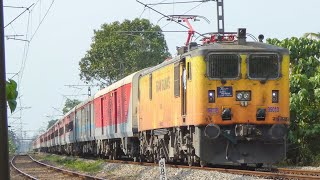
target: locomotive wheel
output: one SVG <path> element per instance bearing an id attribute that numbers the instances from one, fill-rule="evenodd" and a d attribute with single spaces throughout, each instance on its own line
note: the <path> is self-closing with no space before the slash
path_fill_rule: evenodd
<path id="1" fill-rule="evenodd" d="M 261 168 L 263 165 L 263 163 L 256 163 L 256 168 Z"/>
<path id="2" fill-rule="evenodd" d="M 140 155 L 139 162 L 144 162 L 145 160 L 144 156 L 142 155 Z"/>
<path id="3" fill-rule="evenodd" d="M 153 158 L 154 165 L 155 164 L 159 163 L 158 162 L 157 155 L 155 154 Z"/>
<path id="4" fill-rule="evenodd" d="M 207 165 L 208 164 L 204 161 L 200 161 L 200 166 L 203 167 Z"/>
<path id="5" fill-rule="evenodd" d="M 194 164 L 194 158 L 192 156 L 188 156 L 188 164 L 189 166 L 193 166 Z"/>
<path id="6" fill-rule="evenodd" d="M 244 168 L 247 167 L 247 163 L 241 163 L 240 166 Z"/>
<path id="7" fill-rule="evenodd" d="M 112 153 L 112 159 L 115 160 L 117 159 L 117 152 L 115 148 L 114 151 Z"/>

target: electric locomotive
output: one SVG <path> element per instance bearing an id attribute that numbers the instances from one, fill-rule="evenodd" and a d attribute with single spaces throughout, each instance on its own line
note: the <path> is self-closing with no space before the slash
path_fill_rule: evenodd
<path id="1" fill-rule="evenodd" d="M 259 42 L 247 42 L 245 29 L 239 29 L 237 34 L 211 34 L 210 38 L 204 39 L 204 44 L 200 46 L 194 43 L 189 43 L 187 47 L 182 47 L 178 56 L 142 72 L 139 82 L 139 100 L 138 111 L 140 150 L 141 160 L 152 161 L 159 160 L 162 156 L 168 161 L 188 162 L 190 166 L 199 162 L 202 166 L 208 163 L 213 164 L 254 164 L 258 166 L 265 164 L 271 164 L 286 158 L 286 138 L 289 121 L 289 53 L 287 49 Z"/>

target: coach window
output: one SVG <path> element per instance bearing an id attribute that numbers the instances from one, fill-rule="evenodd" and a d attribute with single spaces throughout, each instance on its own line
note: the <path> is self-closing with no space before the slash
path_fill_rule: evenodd
<path id="1" fill-rule="evenodd" d="M 149 77 L 149 99 L 152 100 L 152 74 L 150 74 Z"/>
<path id="2" fill-rule="evenodd" d="M 179 63 L 175 63 L 174 66 L 174 96 L 176 97 L 180 97 L 180 63 L 178 62 Z"/>
<path id="3" fill-rule="evenodd" d="M 188 68 L 187 75 L 188 80 L 191 80 L 192 78 L 191 64 L 191 62 L 188 62 L 187 65 L 187 70 Z"/>
<path id="4" fill-rule="evenodd" d="M 69 124 L 69 131 L 72 131 L 73 129 L 73 122 L 72 120 Z"/>

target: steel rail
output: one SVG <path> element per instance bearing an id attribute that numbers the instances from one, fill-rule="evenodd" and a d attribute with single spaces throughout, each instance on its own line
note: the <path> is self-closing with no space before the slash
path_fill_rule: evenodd
<path id="1" fill-rule="evenodd" d="M 274 172 L 280 173 L 291 174 L 307 175 L 316 176 L 320 177 L 320 171 L 318 170 L 311 170 L 295 169 L 280 168 L 276 168 Z"/>
<path id="2" fill-rule="evenodd" d="M 215 171 L 225 173 L 240 175 L 253 176 L 263 178 L 284 179 L 292 179 L 307 180 L 311 180 L 320 179 L 320 171 L 308 170 L 293 169 L 281 168 L 273 168 L 266 172 L 264 169 L 248 170 L 246 170 L 227 168 L 203 167 L 195 166 L 178 165 L 170 164 L 166 164 L 166 167 L 176 168 L 189 169 L 200 170 L 211 171 Z M 145 166 L 158 166 L 158 164 L 156 163 L 142 162 L 138 162 L 119 160 L 110 160 L 106 159 L 105 162 L 123 164 L 129 164 Z"/>
<path id="3" fill-rule="evenodd" d="M 13 168 L 21 174 L 26 177 L 33 180 L 34 180 L 38 179 L 34 177 L 26 173 L 25 173 L 19 169 L 14 165 L 14 161 L 16 157 L 15 155 L 11 160 L 10 163 Z"/>
<path id="4" fill-rule="evenodd" d="M 283 179 L 290 179 L 309 180 L 313 180 L 320 179 L 320 171 L 302 170 L 293 169 L 277 168 L 273 169 L 269 172 L 249 170 L 232 169 L 228 168 L 220 168 L 204 167 L 192 166 L 178 165 L 166 164 L 166 167 L 178 168 L 189 169 L 201 170 L 210 171 L 218 171 L 218 172 L 234 174 L 239 175 L 253 176 L 262 178 Z M 154 163 L 140 162 L 125 161 L 119 160 L 106 160 L 106 162 L 115 163 L 128 164 L 132 164 L 146 166 L 158 166 L 158 165 Z"/>
<path id="5" fill-rule="evenodd" d="M 87 179 L 98 180 L 105 180 L 102 178 L 96 177 L 84 174 L 83 174 L 76 172 L 63 169 L 46 164 L 34 159 L 34 158 L 29 155 L 25 155 L 27 156 L 34 162 L 47 168 L 56 171 L 73 176 L 77 176 L 81 178 Z M 31 179 L 37 180 L 35 179 L 38 179 L 34 177 L 28 174 L 27 174 L 20 170 L 15 166 L 14 165 L 14 160 L 16 156 L 15 155 L 11 161 L 11 164 L 15 170 L 16 170 L 21 174 L 22 174 L 27 177 Z"/>

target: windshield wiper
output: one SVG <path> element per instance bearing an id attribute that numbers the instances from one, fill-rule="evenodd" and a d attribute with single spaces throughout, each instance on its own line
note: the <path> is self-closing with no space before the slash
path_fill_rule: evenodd
<path id="1" fill-rule="evenodd" d="M 226 80 L 224 79 L 223 78 L 223 73 L 219 78 L 221 82 L 221 84 L 224 84 L 222 85 L 226 84 Z"/>
<path id="2" fill-rule="evenodd" d="M 260 80 L 261 85 L 262 84 L 265 84 L 269 78 L 270 77 L 270 73 L 268 73 L 265 77 L 265 79 Z"/>

